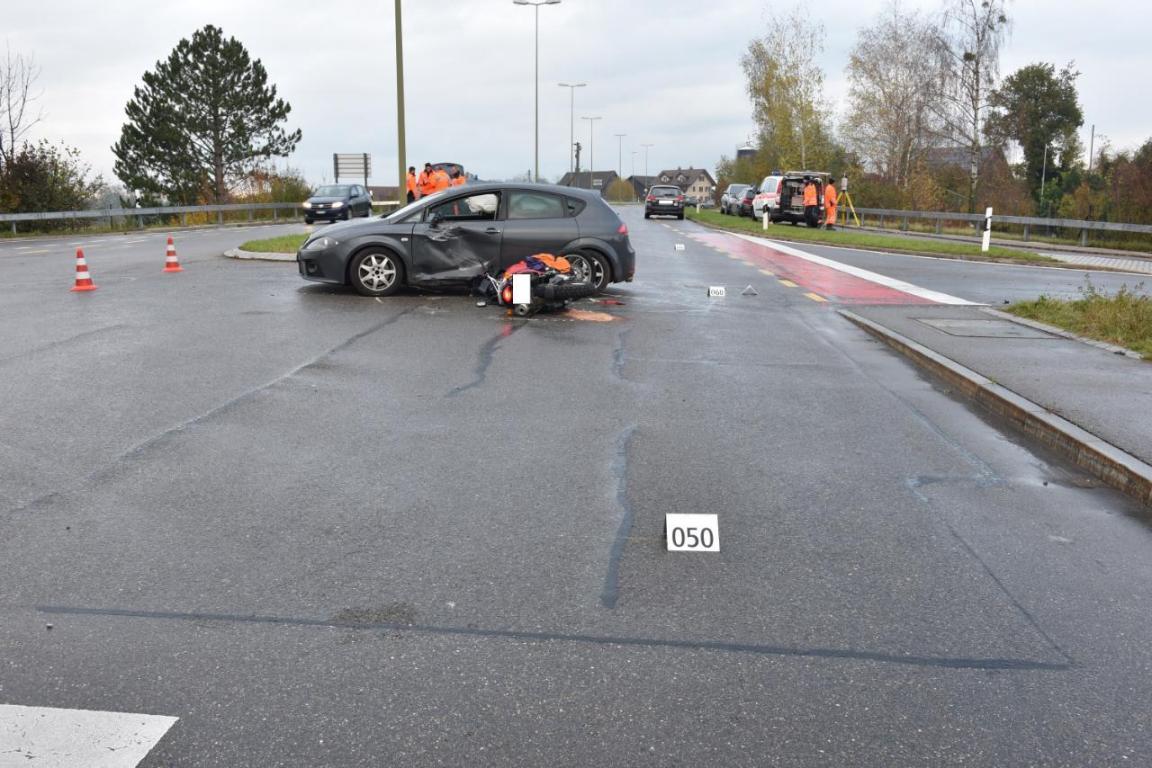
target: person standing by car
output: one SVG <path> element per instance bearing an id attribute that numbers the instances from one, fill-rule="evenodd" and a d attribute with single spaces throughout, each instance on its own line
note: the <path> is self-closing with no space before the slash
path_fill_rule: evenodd
<path id="1" fill-rule="evenodd" d="M 417 179 L 414 166 L 409 166 L 406 179 L 407 195 L 407 202 L 410 204 L 414 202 L 417 198 Z"/>
<path id="2" fill-rule="evenodd" d="M 460 166 L 454 166 L 451 181 L 451 186 L 460 186 L 466 183 L 467 179 Z"/>
<path id="3" fill-rule="evenodd" d="M 446 171 L 440 168 L 433 170 L 431 178 L 433 186 L 433 191 L 436 192 L 449 188 L 452 184 L 451 180 Z"/>
<path id="4" fill-rule="evenodd" d="M 436 191 L 435 185 L 433 179 L 433 170 L 430 162 L 426 162 L 423 170 L 417 178 L 417 188 L 419 197 L 424 197 L 429 195 Z"/>
<path id="5" fill-rule="evenodd" d="M 804 210 L 805 220 L 808 226 L 813 228 L 819 226 L 819 213 L 818 190 L 816 180 L 807 176 L 803 196 Z"/>
<path id="6" fill-rule="evenodd" d="M 837 217 L 837 190 L 833 182 L 830 177 L 824 192 L 825 225 L 825 229 L 832 230 L 835 228 Z"/>

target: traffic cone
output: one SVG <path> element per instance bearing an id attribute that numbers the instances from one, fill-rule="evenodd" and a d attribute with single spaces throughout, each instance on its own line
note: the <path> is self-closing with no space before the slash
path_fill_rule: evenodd
<path id="1" fill-rule="evenodd" d="M 92 281 L 82 249 L 78 248 L 76 252 L 76 275 L 75 284 L 71 291 L 75 292 L 90 291 L 94 290 L 98 287 Z"/>
<path id="2" fill-rule="evenodd" d="M 182 268 L 179 264 L 173 238 L 169 235 L 167 243 L 167 250 L 166 263 L 163 272 L 183 272 Z"/>

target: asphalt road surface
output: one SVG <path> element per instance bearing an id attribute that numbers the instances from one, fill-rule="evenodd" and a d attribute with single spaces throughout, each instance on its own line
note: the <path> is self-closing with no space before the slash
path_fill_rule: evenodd
<path id="1" fill-rule="evenodd" d="M 71 294 L 73 239 L 0 242 L 0 767 L 35 764 L 13 734 L 35 712 L 135 713 L 144 766 L 1006 766 L 1108 766 L 1152 764 L 1152 535 L 1134 505 L 951 397 L 833 311 L 838 304 L 961 299 L 993 303 L 1045 291 L 1074 293 L 1084 273 L 804 249 L 889 276 L 881 283 L 679 221 L 645 221 L 635 207 L 623 212 L 639 255 L 636 283 L 612 287 L 607 303 L 582 302 L 576 315 L 515 320 L 462 294 L 410 293 L 382 301 L 299 280 L 294 264 L 226 261 L 218 254 L 263 230 L 176 233 L 183 274 L 163 274 L 164 236 L 83 239 L 97 291 Z M 661 533 L 666 512 L 717 513 L 720 553 L 668 554 Z M 138 753 L 104 747 L 111 768 L 138 764 Z M 1092 275 L 1099 286 L 1133 282 L 1132 276 Z M 109 714 L 94 742 L 123 726 Z"/>

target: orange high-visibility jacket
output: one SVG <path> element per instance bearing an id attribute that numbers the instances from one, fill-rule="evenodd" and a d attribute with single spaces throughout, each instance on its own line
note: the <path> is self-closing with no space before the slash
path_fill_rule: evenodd
<path id="1" fill-rule="evenodd" d="M 438 191 L 449 188 L 451 186 L 451 182 L 450 178 L 446 172 L 442 170 L 434 170 L 431 178 L 434 191 Z"/>
<path id="2" fill-rule="evenodd" d="M 408 192 L 415 194 L 417 190 L 417 180 L 416 176 L 414 172 L 407 173 L 406 183 Z"/>
<path id="3" fill-rule="evenodd" d="M 805 207 L 818 205 L 818 197 L 817 186 L 814 184 L 809 184 L 804 187 L 803 200 Z"/>
<path id="4" fill-rule="evenodd" d="M 422 171 L 419 176 L 417 182 L 417 186 L 421 196 L 426 196 L 432 194 L 436 189 L 433 179 L 435 172 L 428 172 Z"/>
<path id="5" fill-rule="evenodd" d="M 458 186 L 466 184 L 466 176 L 461 175 L 452 180 L 452 186 Z"/>
<path id="6" fill-rule="evenodd" d="M 830 182 L 826 187 L 824 195 L 825 217 L 827 224 L 835 224 L 837 216 L 837 197 L 838 193 L 834 184 Z"/>

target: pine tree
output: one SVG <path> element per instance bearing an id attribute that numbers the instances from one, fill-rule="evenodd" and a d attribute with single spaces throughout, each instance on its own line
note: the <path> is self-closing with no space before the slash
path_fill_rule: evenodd
<path id="1" fill-rule="evenodd" d="M 267 72 L 259 59 L 253 61 L 242 44 L 234 38 L 225 39 L 221 29 L 208 25 L 193 34 L 191 40 L 182 39 L 166 61 L 157 62 L 154 72 L 146 72 L 125 109 L 128 120 L 113 151 L 117 158 L 115 173 L 128 188 L 141 190 L 148 197 L 166 197 L 170 202 L 192 204 L 204 201 L 218 203 L 227 201 L 230 185 L 251 172 L 263 159 L 291 154 L 301 137 L 301 131 L 286 132 L 282 125 L 292 108 L 277 96 L 276 85 L 269 85 Z"/>

